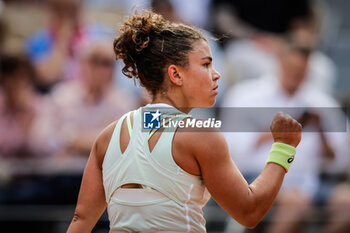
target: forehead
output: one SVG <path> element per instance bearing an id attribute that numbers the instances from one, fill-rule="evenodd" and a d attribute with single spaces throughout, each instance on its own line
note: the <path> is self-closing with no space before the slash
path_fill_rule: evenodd
<path id="1" fill-rule="evenodd" d="M 86 48 L 84 49 L 86 49 L 85 53 L 82 53 L 82 57 L 84 57 L 88 59 L 94 57 L 98 56 L 99 57 L 103 57 L 107 58 L 112 59 L 114 60 L 114 56 L 115 56 L 112 49 L 110 48 L 108 44 L 104 44 L 103 43 L 99 44 L 93 44 L 85 46 Z"/>
<path id="2" fill-rule="evenodd" d="M 204 57 L 212 57 L 211 51 L 209 46 L 207 42 L 203 40 L 200 40 L 193 43 L 193 49 L 189 54 L 189 59 L 194 59 L 198 58 L 200 59 Z"/>

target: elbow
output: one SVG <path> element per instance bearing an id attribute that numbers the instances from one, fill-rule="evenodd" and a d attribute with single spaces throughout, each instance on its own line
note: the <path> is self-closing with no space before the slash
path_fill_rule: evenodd
<path id="1" fill-rule="evenodd" d="M 251 219 L 250 217 L 246 219 L 245 220 L 240 222 L 241 224 L 242 225 L 247 228 L 250 229 L 252 229 L 256 227 L 260 221 L 260 219 L 254 218 L 252 217 Z"/>
<path id="2" fill-rule="evenodd" d="M 74 215 L 72 221 L 73 222 L 80 222 L 87 219 L 90 216 L 87 213 L 86 207 L 84 205 L 78 204 L 77 205 L 74 211 Z"/>
<path id="3" fill-rule="evenodd" d="M 72 221 L 74 223 L 81 222 L 87 219 L 85 218 L 87 217 L 85 213 L 84 215 L 84 212 L 80 210 L 82 209 L 78 207 L 80 206 L 77 206 L 74 212 L 74 215 Z"/>
<path id="4" fill-rule="evenodd" d="M 242 212 L 242 218 L 238 219 L 240 220 L 239 223 L 245 227 L 249 229 L 252 229 L 256 227 L 262 219 L 264 216 L 260 214 L 259 213 L 256 209 L 245 212 L 244 215 Z"/>
<path id="5" fill-rule="evenodd" d="M 82 219 L 81 218 L 78 212 L 75 211 L 74 214 L 72 221 L 74 223 L 78 222 Z"/>
<path id="6" fill-rule="evenodd" d="M 251 221 L 252 222 L 249 222 L 243 225 L 244 226 L 249 229 L 253 229 L 258 225 L 259 221 L 255 222 Z"/>
<path id="7" fill-rule="evenodd" d="M 252 229 L 256 227 L 260 222 L 263 218 L 267 212 L 261 209 L 262 205 L 257 201 L 254 199 L 252 199 L 253 196 L 251 195 L 253 192 L 252 188 L 250 187 L 249 186 L 249 191 L 248 193 L 251 198 L 249 201 L 246 201 L 247 205 L 241 210 L 245 210 L 245 211 L 241 213 L 242 219 L 242 225 L 249 229 Z"/>

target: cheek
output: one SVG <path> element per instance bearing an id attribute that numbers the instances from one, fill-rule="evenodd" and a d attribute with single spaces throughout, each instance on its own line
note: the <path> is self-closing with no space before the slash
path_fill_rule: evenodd
<path id="1" fill-rule="evenodd" d="M 206 100 L 210 94 L 210 90 L 212 89 L 211 81 L 208 79 L 204 77 L 198 82 L 200 83 L 195 90 L 195 92 L 194 94 L 201 99 L 205 99 Z"/>
<path id="2" fill-rule="evenodd" d="M 206 80 L 205 79 L 201 74 L 197 72 L 197 73 L 192 74 L 192 75 L 189 87 L 190 87 L 190 90 L 188 90 L 194 92 L 192 93 L 197 95 L 199 94 L 204 91 L 202 90 L 205 89 L 206 84 Z"/>
<path id="3" fill-rule="evenodd" d="M 211 69 L 206 68 L 204 67 L 200 67 L 200 68 L 197 72 L 196 76 L 201 85 L 211 85 Z"/>
<path id="4" fill-rule="evenodd" d="M 97 66 L 91 69 L 90 70 L 90 76 L 93 78 L 97 78 L 106 81 L 110 79 L 113 75 L 113 69 L 106 67 Z"/>
<path id="5" fill-rule="evenodd" d="M 200 67 L 195 67 L 187 73 L 186 73 L 185 77 L 187 78 L 184 88 L 185 87 L 186 91 L 186 95 L 196 99 L 206 97 L 208 94 L 212 86 L 211 76 L 210 73 L 210 69 L 204 68 L 206 67 L 198 66 Z"/>

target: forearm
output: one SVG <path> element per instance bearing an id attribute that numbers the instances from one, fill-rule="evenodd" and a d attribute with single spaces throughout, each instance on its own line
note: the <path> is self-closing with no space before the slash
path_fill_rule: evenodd
<path id="1" fill-rule="evenodd" d="M 74 139 L 70 145 L 70 149 L 74 150 L 79 152 L 88 154 L 94 142 L 94 137 L 95 139 L 96 131 L 94 134 L 90 133 L 83 133 L 83 134 L 78 136 Z"/>
<path id="2" fill-rule="evenodd" d="M 248 186 L 248 199 L 247 204 L 248 202 L 250 206 L 246 209 L 251 210 L 250 216 L 252 219 L 252 225 L 255 225 L 264 217 L 271 207 L 281 187 L 284 177 L 286 173 L 285 169 L 281 166 L 277 164 L 273 163 L 268 163 L 262 172 L 254 182 Z M 253 223 L 256 222 L 256 224 Z"/>
<path id="3" fill-rule="evenodd" d="M 244 220 L 248 219 L 248 224 L 253 226 L 257 224 L 264 216 L 267 213 L 274 201 L 282 184 L 285 173 L 288 172 L 290 166 L 293 160 L 296 151 L 294 147 L 283 143 L 274 143 L 271 150 L 267 163 L 264 169 L 260 175 L 251 185 L 247 185 L 248 192 L 246 194 L 243 198 L 245 205 L 242 209 L 246 210 L 242 215 Z M 247 218 L 244 216 L 248 216 Z"/>
<path id="4" fill-rule="evenodd" d="M 68 55 L 67 51 L 65 51 L 66 49 L 60 46 L 58 46 L 54 48 L 52 52 L 49 56 L 47 60 L 38 65 L 38 72 L 41 79 L 41 82 L 45 84 L 52 83 L 58 81 L 61 77 L 63 73 L 64 64 L 67 59 Z"/>
<path id="5" fill-rule="evenodd" d="M 321 128 L 320 131 L 320 135 L 322 147 L 323 154 L 326 158 L 333 159 L 335 158 L 335 154 L 334 150 L 330 144 L 329 143 L 325 134 Z"/>

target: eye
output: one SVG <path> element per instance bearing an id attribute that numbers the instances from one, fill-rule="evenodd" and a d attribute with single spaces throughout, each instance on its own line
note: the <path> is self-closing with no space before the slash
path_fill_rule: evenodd
<path id="1" fill-rule="evenodd" d="M 209 62 L 207 63 L 204 64 L 204 65 L 207 69 L 209 67 L 211 63 Z"/>

